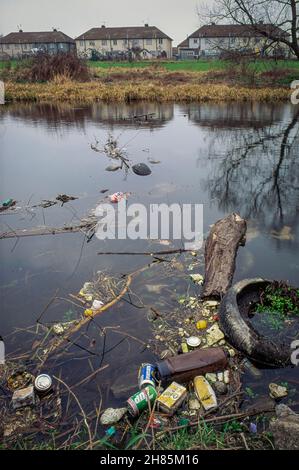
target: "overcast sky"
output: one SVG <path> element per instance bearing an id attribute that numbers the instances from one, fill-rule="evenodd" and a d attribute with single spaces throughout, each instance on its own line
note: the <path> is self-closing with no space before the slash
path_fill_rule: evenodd
<path id="1" fill-rule="evenodd" d="M 91 28 L 99 26 L 104 23 L 108 26 L 142 26 L 145 22 L 156 26 L 175 40 L 174 45 L 183 40 L 200 26 L 196 12 L 197 0 L 0 0 L 0 33 L 6 34 L 12 31 L 17 31 L 17 26 L 21 24 L 23 31 L 36 31 L 51 30 L 54 26 L 72 37 L 76 37 Z"/>

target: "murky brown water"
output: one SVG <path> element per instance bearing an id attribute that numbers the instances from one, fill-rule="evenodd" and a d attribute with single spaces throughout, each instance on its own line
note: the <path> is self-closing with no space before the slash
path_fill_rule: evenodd
<path id="1" fill-rule="evenodd" d="M 247 245 L 239 251 L 235 279 L 259 276 L 276 279 L 285 279 L 294 285 L 299 285 L 298 236 L 299 204 L 299 177 L 298 160 L 299 140 L 298 109 L 288 104 L 273 105 L 255 104 L 184 105 L 139 103 L 134 105 L 110 105 L 98 104 L 87 107 L 20 105 L 0 108 L 0 171 L 0 200 L 13 196 L 20 206 L 34 205 L 63 193 L 80 198 L 63 206 L 57 205 L 46 209 L 22 210 L 13 215 L 0 215 L 1 232 L 18 228 L 43 225 L 55 226 L 74 221 L 96 206 L 102 197 L 101 190 L 131 192 L 130 202 L 153 203 L 204 203 L 204 229 L 207 234 L 210 224 L 234 210 L 249 221 Z M 29 334 L 12 334 L 16 329 L 24 329 L 34 324 L 53 295 L 68 299 L 70 293 L 78 293 L 84 282 L 91 279 L 98 270 L 117 276 L 133 271 L 147 263 L 149 258 L 142 256 L 96 256 L 97 251 L 148 251 L 154 245 L 146 241 L 99 241 L 94 237 L 88 245 L 82 233 L 4 240 L 0 241 L 1 270 L 0 275 L 1 335 L 6 337 L 7 353 L 25 350 Z M 68 357 L 55 362 L 55 372 L 71 385 L 79 381 L 101 365 L 110 365 L 98 377 L 80 388 L 80 398 L 88 408 L 97 402 L 101 391 L 104 405 L 122 403 L 111 394 L 111 385 L 120 377 L 129 382 L 141 362 L 154 359 L 146 345 L 152 331 L 147 318 L 148 308 L 140 308 L 137 298 L 130 304 L 127 298 L 96 319 L 87 338 L 80 338 L 80 343 L 89 353 L 73 346 Z M 140 296 L 145 296 L 147 307 L 151 305 L 166 311 L 176 306 L 178 294 L 187 290 L 188 280 L 160 279 L 158 270 L 152 274 L 144 274 L 133 283 L 133 291 Z M 91 150 L 90 143 L 105 142 L 110 131 L 126 149 L 131 163 L 145 162 L 152 168 L 152 175 L 143 178 L 130 173 L 104 171 L 109 163 L 107 157 Z M 288 381 L 295 392 L 287 401 L 298 402 L 298 371 L 264 371 L 264 380 L 258 384 L 257 394 L 266 394 L 269 380 Z M 76 312 L 76 308 L 61 300 L 46 311 L 46 322 L 61 321 Z M 165 282 L 164 290 L 148 293 L 145 284 Z M 136 123 L 132 116 L 154 113 L 150 121 Z M 104 337 L 99 334 L 99 328 L 115 326 Z M 256 387 L 256 383 L 245 376 L 247 386 Z M 160 160 L 160 164 L 150 164 L 148 160 Z M 54 368 L 54 362 L 46 366 Z"/>

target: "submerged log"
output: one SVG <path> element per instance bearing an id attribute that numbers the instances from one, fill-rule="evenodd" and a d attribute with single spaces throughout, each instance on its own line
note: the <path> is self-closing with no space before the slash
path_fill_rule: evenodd
<path id="1" fill-rule="evenodd" d="M 205 278 L 202 296 L 204 298 L 222 298 L 231 286 L 235 269 L 235 261 L 239 245 L 245 245 L 245 239 L 247 227 L 246 221 L 237 214 L 233 213 L 217 222 L 212 228 L 205 245 Z"/>

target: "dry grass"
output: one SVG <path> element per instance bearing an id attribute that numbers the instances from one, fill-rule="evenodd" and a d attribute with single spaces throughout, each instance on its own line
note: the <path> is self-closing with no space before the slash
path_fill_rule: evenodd
<path id="1" fill-rule="evenodd" d="M 237 85 L 202 83 L 170 83 L 166 85 L 150 81 L 133 81 L 105 83 L 98 80 L 84 83 L 74 82 L 63 76 L 63 80 L 56 78 L 53 82 L 31 84 L 25 83 L 6 82 L 6 100 L 14 102 L 20 101 L 84 103 L 88 104 L 96 101 L 115 102 L 131 102 L 140 100 L 162 102 L 168 101 L 187 102 L 230 101 L 250 101 L 271 102 L 290 99 L 290 89 L 281 87 L 269 87 L 255 88 Z"/>
<path id="2" fill-rule="evenodd" d="M 158 65 L 144 68 L 125 68 L 121 67 L 105 68 L 89 68 L 89 80 L 78 79 L 72 75 L 74 65 L 71 57 L 69 68 L 57 67 L 52 70 L 51 78 L 42 83 L 24 79 L 20 80 L 18 73 L 14 70 L 6 71 L 4 79 L 6 83 L 6 97 L 8 101 L 16 101 L 83 103 L 87 104 L 98 101 L 113 102 L 129 102 L 141 100 L 160 102 L 171 101 L 183 102 L 230 101 L 276 101 L 289 99 L 290 94 L 288 86 L 280 80 L 288 81 L 288 77 L 277 75 L 275 80 L 271 77 L 265 76 L 260 72 L 253 72 L 250 68 L 237 66 L 220 70 L 200 71 L 175 71 L 167 70 Z M 39 70 L 48 72 L 48 64 L 47 59 L 44 67 L 39 66 Z M 79 62 L 78 66 L 80 71 L 83 65 Z"/>

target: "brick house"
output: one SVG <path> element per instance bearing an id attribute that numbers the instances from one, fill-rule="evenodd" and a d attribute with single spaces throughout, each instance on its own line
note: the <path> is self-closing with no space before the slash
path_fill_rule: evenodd
<path id="1" fill-rule="evenodd" d="M 103 26 L 99 28 L 93 28 L 76 38 L 77 52 L 80 57 L 91 58 L 93 51 L 103 57 L 119 56 L 119 57 L 127 55 L 130 53 L 134 56 L 138 56 L 143 59 L 157 58 L 159 57 L 172 58 L 172 39 L 158 28 L 154 26 L 146 25 L 142 27 L 107 27 Z"/>
<path id="2" fill-rule="evenodd" d="M 76 44 L 74 40 L 62 32 L 55 30 L 48 32 L 25 32 L 21 30 L 18 32 L 12 32 L 5 36 L 0 38 L 0 54 L 2 58 L 18 59 L 36 53 L 34 52 L 43 51 L 52 54 L 63 52 L 75 52 L 76 48 Z"/>
<path id="3" fill-rule="evenodd" d="M 243 51 L 248 51 L 263 54 L 270 40 L 265 37 L 264 33 L 271 33 L 271 35 L 278 39 L 286 36 L 286 32 L 279 28 L 270 24 L 259 23 L 255 25 L 244 25 L 234 24 L 230 25 L 218 24 L 205 25 L 198 29 L 179 45 L 178 44 L 179 57 L 183 59 L 190 58 L 206 57 L 219 55 L 223 52 L 236 50 Z M 273 48 L 268 50 L 269 55 L 273 54 L 279 47 L 284 51 L 285 45 L 276 44 Z"/>

